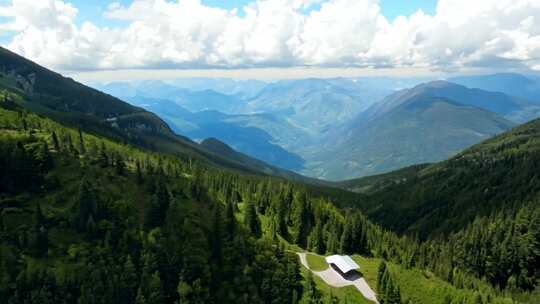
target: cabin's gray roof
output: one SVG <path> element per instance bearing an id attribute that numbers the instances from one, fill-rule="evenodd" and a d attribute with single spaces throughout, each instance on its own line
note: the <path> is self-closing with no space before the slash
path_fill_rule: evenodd
<path id="1" fill-rule="evenodd" d="M 346 273 L 352 270 L 359 269 L 360 267 L 351 257 L 342 255 L 333 255 L 325 258 L 328 264 L 334 264 L 341 272 Z"/>

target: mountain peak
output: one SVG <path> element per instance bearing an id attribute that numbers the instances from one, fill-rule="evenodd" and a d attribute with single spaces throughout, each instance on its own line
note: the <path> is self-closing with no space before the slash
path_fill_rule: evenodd
<path id="1" fill-rule="evenodd" d="M 446 80 L 436 80 L 421 84 L 420 84 L 413 88 L 412 90 L 419 89 L 427 89 L 431 88 L 435 89 L 448 88 L 453 88 L 466 89 L 466 87 L 457 84 Z"/>
<path id="2" fill-rule="evenodd" d="M 210 137 L 203 140 L 200 145 L 203 147 L 208 149 L 216 153 L 221 151 L 222 152 L 226 154 L 232 153 L 236 152 L 228 145 L 214 137 Z"/>

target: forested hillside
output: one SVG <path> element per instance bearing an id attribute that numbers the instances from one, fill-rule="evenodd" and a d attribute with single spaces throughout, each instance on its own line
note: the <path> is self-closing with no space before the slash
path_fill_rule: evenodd
<path id="1" fill-rule="evenodd" d="M 283 304 L 301 298 L 301 279 L 296 256 L 266 240 L 256 240 L 236 219 L 238 201 L 242 201 L 239 185 L 234 182 L 235 176 L 217 170 L 209 172 L 195 160 L 169 157 L 146 152 L 62 126 L 24 111 L 2 96 L 4 109 L 0 110 L 2 137 L 0 165 L 2 173 L 1 196 L 1 270 L 0 298 L 13 303 L 170 303 L 178 301 L 182 303 L 269 303 L 271 298 Z M 205 187 L 212 184 L 216 187 L 211 190 Z"/>
<path id="2" fill-rule="evenodd" d="M 540 189 L 539 179 L 540 149 L 540 120 L 535 120 L 470 148 L 446 161 L 429 166 L 417 172 L 402 183 L 392 184 L 373 194 L 362 206 L 372 218 L 392 229 L 402 232 L 417 233 L 423 238 L 459 230 L 463 228 L 477 216 L 488 216 L 499 210 L 517 210 L 527 203 L 537 199 Z"/>

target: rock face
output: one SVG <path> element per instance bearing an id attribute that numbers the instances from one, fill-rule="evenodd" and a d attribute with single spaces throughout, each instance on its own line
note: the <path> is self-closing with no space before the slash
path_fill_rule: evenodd
<path id="1" fill-rule="evenodd" d="M 28 96 L 34 96 L 34 89 L 37 77 L 36 73 L 32 72 L 25 74 L 18 74 L 17 70 L 13 69 L 9 70 L 4 66 L 0 68 L 0 78 L 4 79 L 4 81 L 11 82 L 13 83 Z"/>

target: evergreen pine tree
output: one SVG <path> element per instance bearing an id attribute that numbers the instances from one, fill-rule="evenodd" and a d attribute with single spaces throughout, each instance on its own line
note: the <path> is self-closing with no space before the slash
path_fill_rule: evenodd
<path id="1" fill-rule="evenodd" d="M 53 147 L 56 152 L 60 151 L 60 146 L 57 135 L 55 131 L 53 131 L 51 137 Z"/>
<path id="2" fill-rule="evenodd" d="M 350 218 L 348 218 L 345 225 L 341 238 L 340 249 L 342 253 L 346 254 L 350 254 L 354 253 L 354 239 L 352 223 Z"/>
<path id="3" fill-rule="evenodd" d="M 107 154 L 106 148 L 104 143 L 102 141 L 100 149 L 98 161 L 102 168 L 109 166 L 109 158 Z"/>
<path id="4" fill-rule="evenodd" d="M 153 195 L 148 204 L 145 215 L 144 228 L 145 226 L 146 230 L 150 230 L 161 225 L 162 223 L 162 212 L 160 208 L 160 206 L 158 202 L 159 200 L 157 195 Z"/>
<path id="5" fill-rule="evenodd" d="M 230 240 L 234 239 L 236 228 L 236 220 L 234 214 L 234 209 L 233 202 L 231 202 L 227 203 L 225 218 L 225 223 L 227 234 L 228 240 Z"/>
<path id="6" fill-rule="evenodd" d="M 137 294 L 135 301 L 135 304 L 146 304 L 149 302 L 147 302 L 143 292 L 142 293 L 142 288 L 139 288 Z"/>
<path id="7" fill-rule="evenodd" d="M 384 304 L 386 303 L 386 293 L 388 277 L 387 266 L 385 262 L 381 261 L 378 268 L 377 277 L 377 284 L 376 288 L 377 292 L 377 297 L 379 301 L 379 303 Z"/>
<path id="8" fill-rule="evenodd" d="M 326 250 L 325 245 L 323 233 L 323 229 L 321 223 L 319 222 L 312 231 L 309 238 L 309 245 L 311 250 L 319 254 L 323 254 Z"/>
<path id="9" fill-rule="evenodd" d="M 300 247 L 305 248 L 306 246 L 307 238 L 310 227 L 309 226 L 310 216 L 309 212 L 307 199 L 305 193 L 301 193 L 299 198 L 297 211 L 295 217 L 295 227 L 297 232 L 295 241 Z"/>
<path id="10" fill-rule="evenodd" d="M 79 149 L 79 153 L 83 155 L 86 154 L 85 144 L 81 129 L 79 127 L 78 131 L 78 135 Z"/>
<path id="11" fill-rule="evenodd" d="M 47 173 L 49 170 L 53 168 L 54 162 L 53 164 L 53 159 L 49 151 L 49 150 L 48 146 L 46 142 L 42 142 L 40 145 L 39 149 L 36 151 L 35 156 L 35 160 L 40 173 L 43 174 Z"/>
<path id="12" fill-rule="evenodd" d="M 148 283 L 148 290 L 147 301 L 145 301 L 149 304 L 161 304 L 163 303 L 163 299 L 161 289 L 161 280 L 159 274 L 157 271 L 152 274 Z"/>
<path id="13" fill-rule="evenodd" d="M 40 203 L 38 201 L 36 208 L 36 210 L 34 216 L 34 226 L 35 228 L 39 228 L 43 227 L 45 222 L 41 207 Z"/>
<path id="14" fill-rule="evenodd" d="M 316 287 L 316 285 L 314 281 L 312 272 L 308 270 L 308 273 L 305 284 L 304 289 L 303 295 L 301 300 L 300 303 L 305 304 L 320 304 L 321 302 L 322 297 L 320 292 Z"/>
<path id="15" fill-rule="evenodd" d="M 133 303 L 137 294 L 137 283 L 138 279 L 136 269 L 131 257 L 131 255 L 128 255 L 125 263 L 122 268 L 122 272 L 120 275 L 120 287 L 119 285 L 120 293 L 120 297 L 124 303 Z"/>
<path id="16" fill-rule="evenodd" d="M 117 153 L 115 159 L 115 172 L 116 174 L 121 176 L 124 175 L 125 171 L 125 163 L 122 157 L 119 153 Z"/>
<path id="17" fill-rule="evenodd" d="M 136 180 L 138 185 L 140 185 L 142 184 L 144 180 L 143 179 L 141 167 L 141 165 L 140 161 L 137 161 L 136 164 Z"/>
<path id="18" fill-rule="evenodd" d="M 212 224 L 210 237 L 211 249 L 211 259 L 219 265 L 221 265 L 222 261 L 222 229 L 221 224 L 222 220 L 221 213 L 221 209 L 219 204 L 214 205 L 214 210 L 212 218 Z"/>
<path id="19" fill-rule="evenodd" d="M 246 201 L 246 205 L 244 217 L 244 223 L 247 227 L 250 232 L 257 238 L 261 236 L 261 224 L 258 216 L 256 210 L 254 203 L 250 200 Z"/>
<path id="20" fill-rule="evenodd" d="M 76 222 L 76 226 L 79 231 L 86 231 L 90 218 L 92 218 L 91 222 L 95 220 L 93 217 L 97 214 L 97 198 L 93 190 L 90 185 L 84 177 L 81 182 L 77 196 L 78 205 L 78 209 L 75 221 Z"/>

